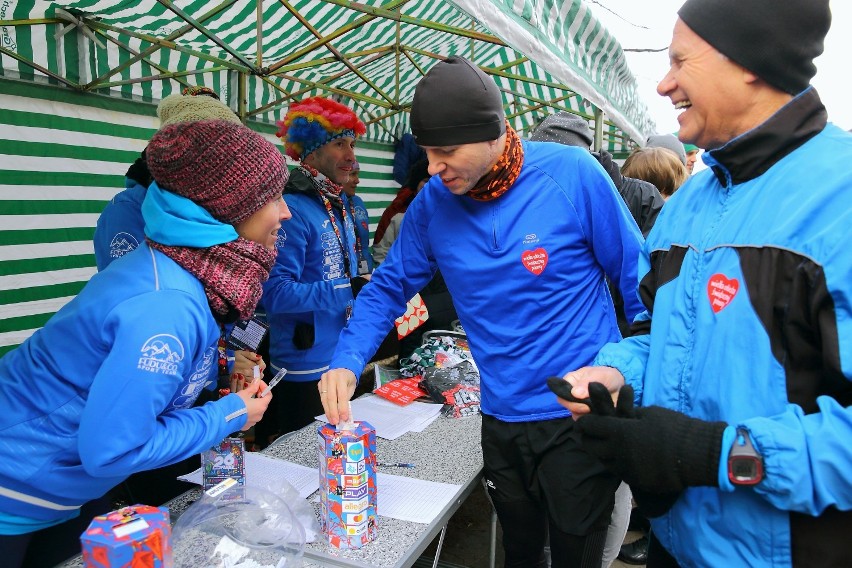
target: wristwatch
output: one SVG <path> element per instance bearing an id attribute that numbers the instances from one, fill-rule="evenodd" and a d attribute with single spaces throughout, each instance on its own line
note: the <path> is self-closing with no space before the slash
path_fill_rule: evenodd
<path id="1" fill-rule="evenodd" d="M 735 485 L 755 485 L 761 482 L 764 477 L 763 459 L 761 454 L 753 447 L 748 430 L 741 428 L 737 428 L 736 435 L 731 448 L 728 459 L 728 479 Z"/>

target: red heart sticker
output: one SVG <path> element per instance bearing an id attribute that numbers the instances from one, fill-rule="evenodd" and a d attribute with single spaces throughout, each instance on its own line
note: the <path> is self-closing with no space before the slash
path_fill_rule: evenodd
<path id="1" fill-rule="evenodd" d="M 735 279 L 729 279 L 721 273 L 712 275 L 709 281 L 707 290 L 712 309 L 716 314 L 726 307 L 733 299 L 737 293 L 739 288 L 739 282 Z"/>
<path id="2" fill-rule="evenodd" d="M 537 248 L 537 249 L 525 251 L 522 254 L 522 263 L 530 272 L 537 276 L 543 272 L 548 262 L 548 253 L 542 248 Z"/>

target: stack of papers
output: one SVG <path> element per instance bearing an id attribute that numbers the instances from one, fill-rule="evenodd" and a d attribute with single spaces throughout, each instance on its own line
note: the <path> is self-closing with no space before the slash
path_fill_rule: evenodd
<path id="1" fill-rule="evenodd" d="M 255 452 L 245 452 L 245 474 L 246 484 L 253 487 L 273 487 L 283 479 L 290 483 L 296 490 L 302 498 L 306 498 L 319 489 L 319 477 L 317 468 L 312 468 L 286 461 L 269 457 Z M 201 485 L 203 481 L 201 468 L 177 479 Z"/>
<path id="2" fill-rule="evenodd" d="M 414 402 L 405 406 L 400 406 L 376 396 L 363 396 L 351 402 L 351 414 L 354 420 L 368 422 L 376 431 L 376 435 L 389 440 L 393 440 L 408 432 L 421 432 L 439 416 L 443 405 L 418 402 Z M 315 418 L 322 422 L 329 422 L 325 414 Z"/>

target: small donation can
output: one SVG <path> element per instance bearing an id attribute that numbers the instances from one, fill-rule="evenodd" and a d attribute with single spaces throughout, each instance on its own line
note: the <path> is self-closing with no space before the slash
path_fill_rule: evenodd
<path id="1" fill-rule="evenodd" d="M 171 568 L 173 564 L 171 545 L 171 527 L 168 509 L 138 504 L 94 517 L 87 529 L 80 537 L 82 547 L 83 567 L 88 568 L 120 567 L 129 566 L 144 568 Z"/>
<path id="2" fill-rule="evenodd" d="M 342 549 L 357 549 L 374 540 L 377 535 L 377 506 L 376 439 L 375 430 L 368 422 L 354 422 L 357 426 L 352 430 L 339 430 L 331 424 L 325 424 L 318 429 L 319 439 L 318 453 L 321 512 L 320 517 L 321 529 L 332 546 Z"/>

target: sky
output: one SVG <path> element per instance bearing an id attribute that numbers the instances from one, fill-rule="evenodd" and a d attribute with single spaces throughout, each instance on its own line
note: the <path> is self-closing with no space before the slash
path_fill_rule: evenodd
<path id="1" fill-rule="evenodd" d="M 668 47 L 677 11 L 685 0 L 585 0 L 595 15 L 619 41 L 623 48 L 655 49 Z M 832 13 L 832 25 L 825 42 L 825 52 L 816 60 L 817 74 L 812 81 L 828 111 L 829 120 L 847 130 L 852 129 L 852 97 L 844 87 L 851 84 L 849 69 L 852 56 L 852 3 L 848 0 L 829 0 Z M 668 51 L 653 53 L 626 52 L 629 65 L 639 84 L 639 94 L 647 106 L 650 116 L 656 123 L 658 132 L 673 132 L 678 129 L 677 116 L 668 98 L 661 97 L 656 92 L 656 85 L 668 70 Z"/>

